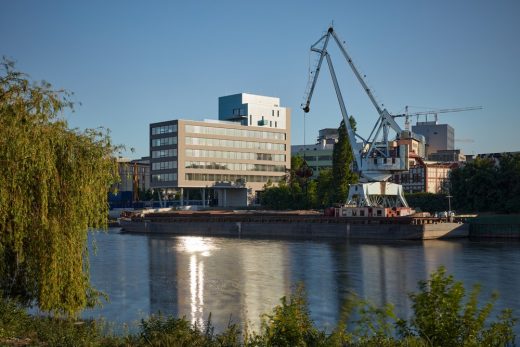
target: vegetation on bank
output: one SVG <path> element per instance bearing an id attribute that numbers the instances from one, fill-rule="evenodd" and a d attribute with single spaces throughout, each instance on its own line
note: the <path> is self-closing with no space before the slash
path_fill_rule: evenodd
<path id="1" fill-rule="evenodd" d="M 477 158 L 472 162 L 452 171 L 450 177 L 450 191 L 453 196 L 453 204 L 457 209 L 465 211 L 491 212 L 510 213 L 520 213 L 520 154 L 504 154 L 497 162 L 491 158 Z"/>
<path id="2" fill-rule="evenodd" d="M 409 319 L 397 318 L 391 305 L 379 308 L 353 296 L 344 303 L 340 320 L 332 331 L 327 332 L 317 327 L 311 319 L 303 290 L 299 288 L 288 298 L 284 297 L 271 313 L 262 316 L 262 322 L 258 331 L 242 330 L 238 324 L 230 324 L 225 331 L 216 334 L 209 318 L 204 326 L 193 325 L 185 318 L 154 316 L 142 321 L 137 333 L 117 336 L 108 332 L 106 324 L 98 321 L 77 322 L 71 319 L 61 319 L 29 316 L 20 306 L 9 300 L 0 301 L 0 345 L 91 346 L 245 346 L 249 347 L 272 346 L 503 346 L 514 345 L 515 339 L 513 328 L 516 321 L 510 310 L 503 310 L 494 321 L 489 321 L 496 298 L 495 294 L 485 302 L 478 302 L 479 290 L 478 285 L 467 293 L 461 282 L 456 282 L 442 267 L 431 275 L 429 280 L 419 282 L 418 292 L 409 295 L 413 312 Z"/>

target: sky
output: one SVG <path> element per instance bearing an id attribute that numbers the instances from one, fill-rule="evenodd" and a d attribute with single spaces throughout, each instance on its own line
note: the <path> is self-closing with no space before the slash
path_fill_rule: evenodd
<path id="1" fill-rule="evenodd" d="M 304 117 L 300 107 L 315 57 L 308 50 L 332 24 L 380 103 L 392 113 L 402 113 L 408 104 L 412 113 L 432 109 L 482 106 L 483 110 L 440 114 L 439 123 L 452 125 L 455 129 L 456 147 L 469 154 L 520 150 L 520 116 L 516 102 L 520 97 L 520 2 L 516 0 L 424 0 L 260 1 L 76 1 L 0 0 L 0 54 L 16 62 L 17 69 L 28 74 L 33 81 L 46 80 L 54 86 L 75 92 L 76 112 L 64 114 L 70 126 L 82 129 L 101 127 L 109 128 L 114 143 L 125 145 L 127 149 L 122 155 L 133 158 L 149 155 L 148 128 L 150 123 L 174 119 L 199 120 L 218 117 L 218 97 L 242 92 L 279 97 L 282 105 L 292 109 L 291 144 L 315 143 L 319 128 L 338 128 L 341 116 L 328 68 L 322 69 L 311 105 L 311 112 Z M 329 50 L 338 76 L 348 112 L 356 118 L 360 135 L 367 137 L 379 116 L 337 48 L 331 46 Z"/>

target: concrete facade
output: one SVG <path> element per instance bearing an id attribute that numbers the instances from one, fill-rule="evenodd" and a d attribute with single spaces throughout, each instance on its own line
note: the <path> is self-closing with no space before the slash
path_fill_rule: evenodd
<path id="1" fill-rule="evenodd" d="M 412 126 L 412 132 L 423 135 L 426 141 L 426 158 L 429 159 L 429 155 L 436 152 L 444 150 L 454 150 L 454 128 L 447 124 L 439 124 L 435 121 L 431 121 L 429 122 L 417 122 L 417 124 Z"/>
<path id="2" fill-rule="evenodd" d="M 258 192 L 263 190 L 264 185 L 269 181 L 276 183 L 286 175 L 286 171 L 290 169 L 290 110 L 279 106 L 279 99 L 245 94 L 238 94 L 219 99 L 219 120 L 193 121 L 180 119 L 150 124 L 151 187 L 183 193 L 184 189 L 200 189 L 204 202 L 210 190 L 218 201 L 218 205 L 223 207 L 253 205 L 258 197 Z M 262 109 L 264 113 L 275 115 L 276 121 L 270 119 L 265 125 L 244 125 L 245 119 L 231 115 L 224 122 L 225 114 L 241 108 L 233 107 L 244 101 L 255 101 L 254 108 L 246 107 L 245 110 Z M 254 112 L 253 124 L 257 123 L 261 112 Z M 268 105 L 271 107 L 267 113 Z"/>
<path id="3" fill-rule="evenodd" d="M 218 119 L 224 121 L 231 121 L 240 123 L 241 125 L 252 126 L 257 126 L 281 129 L 288 129 L 290 123 L 287 123 L 289 109 L 280 106 L 280 99 L 275 97 L 262 96 L 245 93 L 241 93 L 227 96 L 219 97 L 219 115 Z"/>

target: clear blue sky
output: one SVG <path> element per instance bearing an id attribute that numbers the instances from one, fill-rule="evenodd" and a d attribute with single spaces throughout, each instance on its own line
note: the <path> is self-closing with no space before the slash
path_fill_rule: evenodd
<path id="1" fill-rule="evenodd" d="M 219 96 L 242 92 L 281 97 L 281 105 L 292 108 L 292 144 L 301 144 L 304 140 L 303 114 L 300 108 L 309 70 L 309 48 L 332 22 L 379 100 L 392 113 L 402 112 L 405 105 L 439 108 L 450 107 L 483 106 L 484 110 L 440 115 L 440 122 L 452 124 L 457 138 L 475 141 L 455 143 L 467 154 L 520 150 L 520 115 L 517 104 L 520 97 L 520 0 L 365 1 L 75 1 L 3 0 L 0 5 L 0 54 L 15 60 L 18 68 L 37 80 L 45 79 L 56 87 L 71 90 L 82 104 L 68 119 L 71 126 L 82 128 L 102 126 L 111 129 L 114 142 L 135 148 L 136 152 L 127 156 L 136 157 L 148 155 L 148 123 L 171 119 L 200 119 L 217 117 Z M 338 126 L 341 116 L 327 68 L 322 73 L 306 124 L 306 143 L 313 143 L 320 128 Z M 375 111 L 337 51 L 331 50 L 349 112 L 356 117 L 361 135 L 368 135 L 377 117 Z"/>

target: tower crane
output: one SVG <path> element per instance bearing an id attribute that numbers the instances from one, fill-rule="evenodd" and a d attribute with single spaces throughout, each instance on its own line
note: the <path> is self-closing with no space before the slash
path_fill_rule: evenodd
<path id="1" fill-rule="evenodd" d="M 359 72 L 341 40 L 331 25 L 323 36 L 311 46 L 311 51 L 319 54 L 319 58 L 311 76 L 305 95 L 305 101 L 301 106 L 305 113 L 310 112 L 310 104 L 324 58 L 326 60 L 335 90 L 357 168 L 361 178 L 361 183 L 350 185 L 349 189 L 348 204 L 353 204 L 357 206 L 380 207 L 409 207 L 403 195 L 402 185 L 387 182 L 394 172 L 406 171 L 409 169 L 408 152 L 408 145 L 404 144 L 398 145 L 396 141 L 389 140 L 389 131 L 396 132 L 396 139 L 410 139 L 412 135 L 409 131 L 403 131 L 387 110 L 380 107 L 363 77 Z M 339 49 L 376 110 L 378 118 L 370 134 L 366 139 L 355 132 L 350 125 L 346 108 L 337 79 L 331 57 L 327 49 L 331 39 L 336 42 Z"/>
<path id="2" fill-rule="evenodd" d="M 459 108 L 449 108 L 433 110 L 425 111 L 410 113 L 408 111 L 409 106 L 405 106 L 405 113 L 403 114 L 391 115 L 395 118 L 400 117 L 405 117 L 405 130 L 410 130 L 410 123 L 409 118 L 412 116 L 416 116 L 425 115 L 426 117 L 429 115 L 433 115 L 436 123 L 438 118 L 438 114 L 443 113 L 448 113 L 468 111 L 475 110 L 480 110 L 484 109 L 480 106 L 467 107 Z"/>

